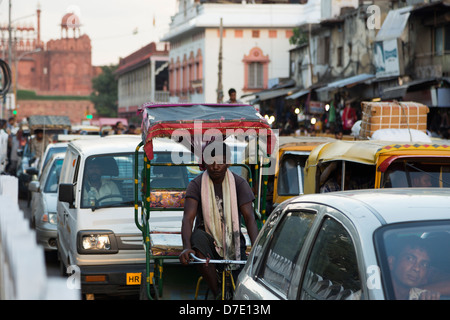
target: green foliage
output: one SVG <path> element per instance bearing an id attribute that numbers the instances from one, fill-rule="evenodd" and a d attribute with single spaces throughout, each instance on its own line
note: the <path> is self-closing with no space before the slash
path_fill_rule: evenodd
<path id="1" fill-rule="evenodd" d="M 117 117 L 118 105 L 117 106 L 118 88 L 117 90 L 118 85 L 117 80 L 115 77 L 115 72 L 118 66 L 116 65 L 112 65 L 108 66 L 103 66 L 101 74 L 92 80 L 93 91 L 90 96 L 90 99 L 94 104 L 95 109 L 98 116 L 111 117 Z"/>
<path id="2" fill-rule="evenodd" d="M 293 36 L 289 39 L 289 43 L 292 45 L 298 46 L 309 43 L 308 42 L 308 36 L 306 32 L 300 30 L 300 28 L 294 28 L 293 31 Z"/>
<path id="3" fill-rule="evenodd" d="M 20 100 L 54 100 L 52 101 L 59 100 L 89 100 L 89 96 L 76 96 L 66 95 L 62 96 L 44 95 L 36 95 L 36 91 L 26 90 L 18 90 L 17 93 L 17 99 Z"/>

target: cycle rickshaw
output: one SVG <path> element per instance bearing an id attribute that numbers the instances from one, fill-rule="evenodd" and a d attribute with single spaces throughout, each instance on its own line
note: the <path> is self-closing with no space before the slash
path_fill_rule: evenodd
<path id="1" fill-rule="evenodd" d="M 245 143 L 250 146 L 247 157 L 241 157 L 240 150 L 236 150 L 235 155 L 241 159 L 240 163 L 234 165 L 245 169 L 249 183 L 255 193 L 254 208 L 259 228 L 264 222 L 267 214 L 265 208 L 265 199 L 267 191 L 267 175 L 271 169 L 270 157 L 277 144 L 277 137 L 266 121 L 253 106 L 244 104 L 163 104 L 145 103 L 138 111 L 142 116 L 142 140 L 136 148 L 135 155 L 135 222 L 142 234 L 146 256 L 146 269 L 141 281 L 141 291 L 143 298 L 158 299 L 163 294 L 163 264 L 165 259 L 177 259 L 182 249 L 181 230 L 181 222 L 183 214 L 184 190 L 180 184 L 162 187 L 157 185 L 160 177 L 169 182 L 169 175 L 158 176 L 164 167 L 167 173 L 177 167 L 184 167 L 184 178 L 177 177 L 175 181 L 191 180 L 198 172 L 199 159 L 201 158 L 202 144 L 215 139 L 228 139 Z M 187 151 L 184 155 L 174 154 L 168 162 L 168 157 L 155 158 L 152 140 L 156 138 L 166 138 L 183 145 Z M 143 157 L 143 169 L 138 168 L 139 157 Z M 144 152 L 139 152 L 142 147 Z M 241 162 L 246 159 L 246 163 Z"/>

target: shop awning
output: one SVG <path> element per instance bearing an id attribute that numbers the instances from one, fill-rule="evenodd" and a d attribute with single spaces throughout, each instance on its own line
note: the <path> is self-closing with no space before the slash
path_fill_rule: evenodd
<path id="1" fill-rule="evenodd" d="M 305 90 L 301 90 L 294 93 L 286 97 L 285 99 L 296 99 L 301 97 L 309 93 L 311 91 L 308 89 L 303 89 Z"/>
<path id="2" fill-rule="evenodd" d="M 372 79 L 376 76 L 372 74 L 360 74 L 355 76 L 354 76 L 344 79 L 332 82 L 327 85 L 327 87 L 334 88 L 341 88 L 350 86 L 358 84 Z"/>
<path id="3" fill-rule="evenodd" d="M 382 99 L 395 99 L 404 97 L 408 91 L 420 90 L 421 89 L 426 89 L 441 82 L 445 82 L 448 85 L 450 85 L 450 79 L 444 77 L 442 78 L 420 79 L 412 81 L 402 85 L 389 88 L 385 88 L 381 96 Z"/>
<path id="4" fill-rule="evenodd" d="M 255 94 L 260 101 L 268 100 L 271 99 L 287 95 L 294 91 L 296 89 L 292 88 L 284 88 L 286 89 L 281 89 L 264 91 L 256 93 Z"/>
<path id="5" fill-rule="evenodd" d="M 316 92 L 320 93 L 322 92 L 329 91 L 341 88 L 354 86 L 355 85 L 371 80 L 375 78 L 375 75 L 371 74 L 361 74 L 353 76 L 347 78 L 328 83 L 327 85 L 318 89 L 316 89 Z"/>
<path id="6" fill-rule="evenodd" d="M 413 8 L 413 6 L 406 7 L 394 10 L 390 10 L 376 36 L 375 41 L 382 41 L 386 40 L 399 38 L 402 34 L 404 30 L 410 15 L 410 12 Z"/>

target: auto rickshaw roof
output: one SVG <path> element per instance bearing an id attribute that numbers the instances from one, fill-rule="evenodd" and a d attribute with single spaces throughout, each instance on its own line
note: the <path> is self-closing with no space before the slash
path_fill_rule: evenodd
<path id="1" fill-rule="evenodd" d="M 32 115 L 28 117 L 28 126 L 33 132 L 38 129 L 47 130 L 63 130 L 65 129 L 70 130 L 71 126 L 70 118 L 67 116 L 43 115 Z"/>
<path id="2" fill-rule="evenodd" d="M 448 151 L 450 157 L 450 145 L 443 143 L 436 142 L 432 143 L 427 143 L 413 142 L 409 143 L 404 141 L 400 142 L 373 140 L 345 141 L 337 141 L 323 144 L 314 149 L 309 156 L 306 166 L 308 167 L 316 164 L 320 162 L 326 162 L 336 160 L 343 160 L 375 165 L 379 154 L 398 151 L 413 151 L 413 152 L 426 150 L 431 152 L 438 151 Z"/>
<path id="3" fill-rule="evenodd" d="M 142 124 L 142 134 L 144 142 L 144 149 L 149 159 L 153 158 L 151 143 L 152 139 L 156 137 L 171 137 L 174 133 L 181 135 L 190 136 L 191 140 L 197 134 L 203 134 L 209 130 L 215 130 L 224 135 L 248 134 L 252 129 L 257 134 L 261 133 L 260 129 L 265 129 L 265 134 L 270 135 L 274 135 L 268 123 L 252 105 L 244 104 L 221 104 L 199 103 L 164 104 L 146 103 L 140 107 L 138 111 L 143 117 Z"/>

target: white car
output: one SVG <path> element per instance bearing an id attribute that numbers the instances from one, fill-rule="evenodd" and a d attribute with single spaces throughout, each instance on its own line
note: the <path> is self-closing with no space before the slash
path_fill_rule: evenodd
<path id="1" fill-rule="evenodd" d="M 260 232 L 246 264 L 239 276 L 235 295 L 235 299 L 294 300 L 389 300 L 393 299 L 410 300 L 426 298 L 448 299 L 450 291 L 450 189 L 420 188 L 397 189 L 359 190 L 299 196 L 284 202 L 274 210 Z"/>
<path id="2" fill-rule="evenodd" d="M 54 153 L 47 162 L 41 173 L 39 180 L 33 181 L 30 182 L 28 187 L 31 192 L 32 197 L 31 204 L 31 225 L 36 228 L 37 242 L 42 245 L 45 250 L 49 251 L 56 250 L 56 235 L 57 231 L 56 216 L 56 209 L 58 185 L 60 173 L 64 158 L 65 153 Z"/>
<path id="3" fill-rule="evenodd" d="M 58 193 L 57 212 L 58 221 L 57 232 L 58 254 L 63 270 L 80 272 L 82 294 L 91 299 L 95 294 L 120 295 L 139 293 L 142 273 L 146 262 L 142 233 L 136 225 L 134 212 L 135 182 L 135 151 L 142 138 L 136 135 L 113 135 L 94 139 L 73 141 L 69 143 L 63 165 Z M 187 167 L 168 167 L 174 169 L 167 172 L 167 167 L 155 166 L 152 171 L 152 184 L 156 187 L 159 182 L 162 188 L 172 185 L 185 188 L 188 182 Z M 152 212 L 152 227 L 161 230 L 181 230 L 182 211 L 163 210 Z M 155 159 L 165 159 L 164 162 L 170 161 L 171 151 L 190 153 L 187 149 L 169 139 L 155 139 L 154 146 Z M 141 153 L 138 157 L 139 164 L 138 174 L 140 176 L 143 166 L 143 157 Z M 183 175 L 178 177 L 169 179 L 168 174 L 179 170 Z M 139 176 L 136 182 L 140 189 L 141 180 Z M 101 187 L 97 188 L 95 184 L 101 180 Z"/>

